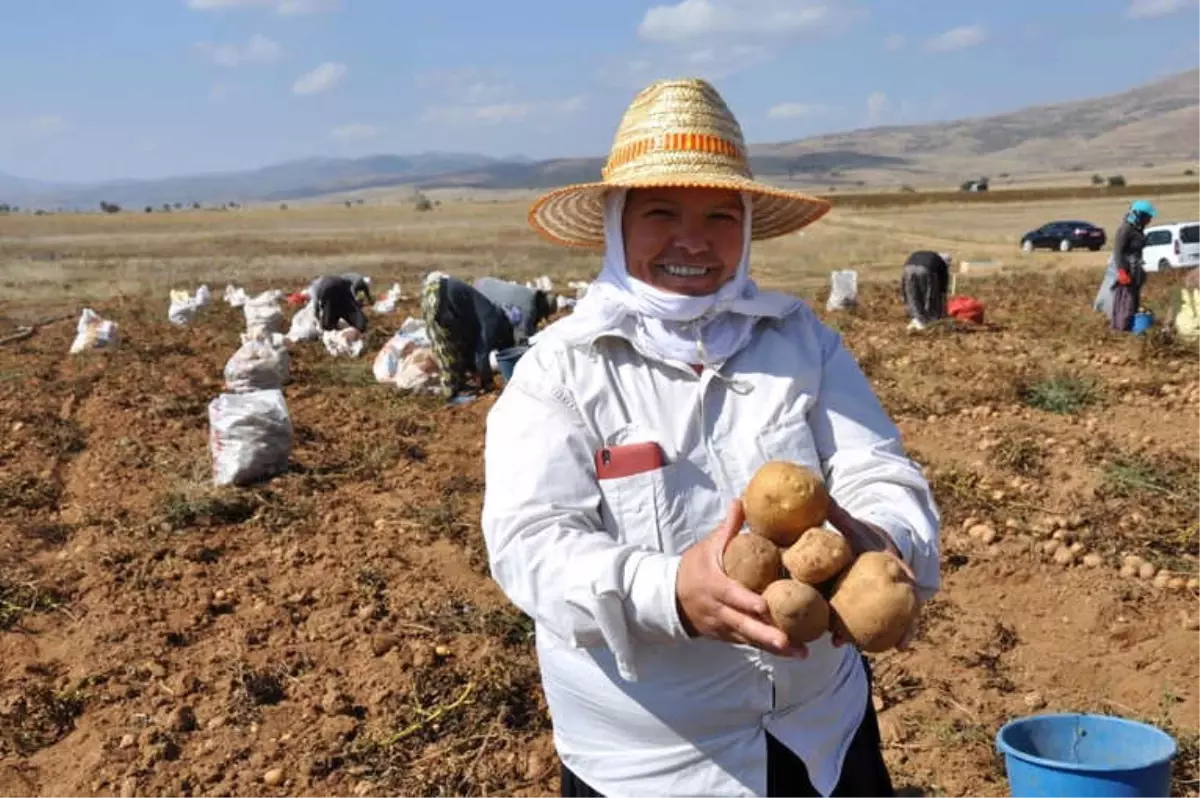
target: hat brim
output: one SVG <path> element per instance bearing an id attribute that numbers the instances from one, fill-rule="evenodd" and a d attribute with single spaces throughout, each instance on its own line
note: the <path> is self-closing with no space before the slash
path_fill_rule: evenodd
<path id="1" fill-rule="evenodd" d="M 569 185 L 551 191 L 541 197 L 531 206 L 528 216 L 529 223 L 545 238 L 556 244 L 574 247 L 603 248 L 605 195 L 612 190 L 659 187 L 689 187 L 731 190 L 749 193 L 752 197 L 752 240 L 764 240 L 792 233 L 818 220 L 830 210 L 832 204 L 826 200 L 797 192 L 789 192 L 754 180 L 731 176 L 712 178 L 682 178 L 670 175 L 659 178 L 644 178 L 626 183 L 614 181 Z"/>

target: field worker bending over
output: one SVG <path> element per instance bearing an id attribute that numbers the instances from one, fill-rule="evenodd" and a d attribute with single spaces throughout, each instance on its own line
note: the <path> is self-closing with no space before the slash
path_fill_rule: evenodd
<path id="1" fill-rule="evenodd" d="M 514 327 L 514 338 L 517 343 L 522 343 L 535 334 L 540 323 L 554 313 L 554 303 L 549 292 L 530 288 L 521 284 L 490 277 L 484 277 L 475 281 L 474 287 L 496 305 L 504 310 Z"/>
<path id="2" fill-rule="evenodd" d="M 315 306 L 318 321 L 323 331 L 334 331 L 338 329 L 339 322 L 344 320 L 361 333 L 365 333 L 367 326 L 367 319 L 355 295 L 352 281 L 343 276 L 328 275 L 315 280 L 311 289 L 311 298 Z"/>
<path id="3" fill-rule="evenodd" d="M 421 306 L 427 332 L 440 373 L 441 392 L 446 399 L 452 399 L 465 389 L 469 373 L 478 376 L 481 390 L 487 392 L 495 387 L 489 355 L 494 351 L 514 346 L 513 325 L 502 309 L 469 284 L 440 272 L 431 272 L 422 283 Z"/>
<path id="4" fill-rule="evenodd" d="M 775 624 L 763 595 L 728 576 L 726 548 L 744 526 L 741 497 L 758 469 L 775 459 L 806 467 L 830 491 L 830 513 L 851 553 L 869 552 L 922 601 L 939 589 L 938 512 L 921 470 L 906 456 L 899 433 L 840 337 L 795 296 L 760 290 L 749 274 L 752 242 L 790 234 L 820 219 L 831 207 L 823 200 L 754 180 L 741 128 L 716 90 L 704 80 L 657 81 L 635 97 L 619 127 L 600 182 L 558 188 L 533 203 L 529 222 L 554 244 L 602 250 L 603 269 L 571 314 L 541 330 L 487 416 L 482 524 L 492 576 L 511 601 L 534 620 L 538 663 L 561 765 L 562 795 L 787 796 L 893 795 L 871 698 L 869 665 L 856 646 L 827 630 L 794 641 Z M 894 631 L 901 646 L 915 627 L 908 621 Z"/>
<path id="5" fill-rule="evenodd" d="M 351 288 L 354 295 L 360 306 L 364 306 L 368 304 L 375 304 L 370 291 L 371 278 L 355 272 L 348 272 L 340 275 L 351 283 Z"/>
<path id="6" fill-rule="evenodd" d="M 927 251 L 916 251 L 909 256 L 903 268 L 901 283 L 901 293 L 911 320 L 909 329 L 921 330 L 946 315 L 946 299 L 949 287 L 950 254 Z"/>

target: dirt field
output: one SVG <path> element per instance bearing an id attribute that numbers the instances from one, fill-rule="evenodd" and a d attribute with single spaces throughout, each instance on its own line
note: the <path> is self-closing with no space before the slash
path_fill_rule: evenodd
<path id="1" fill-rule="evenodd" d="M 319 268 L 369 267 L 379 287 L 398 279 L 411 293 L 421 272 L 436 265 L 461 274 L 553 275 L 557 283 L 594 271 L 596 258 L 544 247 L 526 233 L 518 205 L 448 205 L 426 216 L 395 208 L 0 220 L 0 337 L 19 321 L 89 305 L 120 324 L 121 344 L 114 350 L 70 358 L 74 318 L 0 348 L 0 763 L 0 795 L 556 794 L 557 771 L 528 623 L 490 582 L 478 522 L 482 497 L 482 423 L 493 399 L 451 409 L 374 384 L 370 361 L 414 304 L 373 320 L 361 359 L 332 360 L 317 343 L 296 346 L 285 392 L 296 433 L 290 472 L 252 489 L 211 489 L 206 406 L 222 389 L 222 367 L 237 346 L 243 316 L 219 300 L 226 278 L 253 288 L 300 288 Z M 843 334 L 931 479 L 944 516 L 944 584 L 912 652 L 875 656 L 881 727 L 895 782 L 910 795 L 1006 795 L 993 735 L 1012 716 L 1043 710 L 1093 710 L 1149 720 L 1177 735 L 1176 794 L 1196 795 L 1200 664 L 1197 613 L 1200 373 L 1196 350 L 1161 335 L 1114 337 L 1089 306 L 1107 253 L 1018 254 L 1013 237 L 1049 218 L 1089 217 L 1114 232 L 1122 201 L 1114 205 L 945 208 L 834 214 L 807 234 L 763 248 L 756 266 L 765 284 L 799 291 Z M 971 271 L 959 290 L 986 301 L 986 327 L 909 337 L 893 283 L 902 255 L 920 243 L 999 263 Z M 867 280 L 857 314 L 824 312 L 826 270 L 854 265 Z M 217 296 L 188 329 L 166 323 L 167 287 L 195 287 L 203 280 Z M 1174 275 L 1155 277 L 1146 303 L 1162 314 Z M 1160 202 L 1166 217 L 1195 216 L 1194 196 Z M 1147 578 L 1119 574 L 1126 555 L 1144 558 Z"/>

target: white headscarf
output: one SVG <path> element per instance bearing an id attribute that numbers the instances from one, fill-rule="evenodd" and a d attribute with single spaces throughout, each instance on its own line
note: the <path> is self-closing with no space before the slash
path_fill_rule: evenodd
<path id="1" fill-rule="evenodd" d="M 749 275 L 752 203 L 744 193 L 743 251 L 735 275 L 714 294 L 696 297 L 663 291 L 631 276 L 626 266 L 621 222 L 627 190 L 616 190 L 605 198 L 605 252 L 602 270 L 570 315 L 545 329 L 538 338 L 556 337 L 574 344 L 589 343 L 601 334 L 612 332 L 632 319 L 632 333 L 636 344 L 648 354 L 689 364 L 720 365 L 748 344 L 755 324 L 762 317 L 781 318 L 801 306 L 800 301 L 785 294 L 761 291 Z"/>

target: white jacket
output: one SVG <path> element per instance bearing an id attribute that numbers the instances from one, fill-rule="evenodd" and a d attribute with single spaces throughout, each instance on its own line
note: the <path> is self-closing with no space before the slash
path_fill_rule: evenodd
<path id="1" fill-rule="evenodd" d="M 579 777 L 604 795 L 763 795 L 766 787 L 766 730 L 804 759 L 814 786 L 827 796 L 840 776 L 842 758 L 870 700 L 859 655 L 851 646 L 833 648 L 827 635 L 811 644 L 807 660 L 776 657 L 754 648 L 687 636 L 677 613 L 675 582 L 681 553 L 717 527 L 756 470 L 769 459 L 787 459 L 821 472 L 832 495 L 850 514 L 886 529 L 912 568 L 924 599 L 939 589 L 938 512 L 921 470 L 906 457 L 898 433 L 839 337 L 805 307 L 783 319 L 761 321 L 751 342 L 717 372 L 651 359 L 635 349 L 628 328 L 597 337 L 589 346 L 571 348 L 546 333 L 523 358 L 488 416 L 485 454 L 486 484 L 482 523 L 493 576 L 513 603 L 535 620 L 539 661 L 559 756 Z M 598 482 L 593 457 L 600 447 L 656 440 L 667 455 L 663 469 Z"/>

